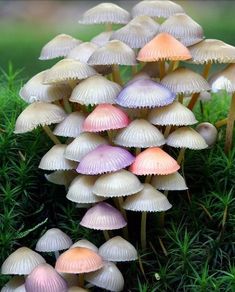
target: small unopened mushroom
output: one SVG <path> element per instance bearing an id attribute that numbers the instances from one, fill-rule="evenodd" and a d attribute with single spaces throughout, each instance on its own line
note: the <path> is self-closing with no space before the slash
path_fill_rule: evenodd
<path id="1" fill-rule="evenodd" d="M 205 122 L 197 125 L 196 130 L 204 139 L 209 147 L 213 146 L 216 143 L 218 132 L 215 126 L 210 123 L 206 122 Z"/>
<path id="2" fill-rule="evenodd" d="M 79 240 L 73 244 L 70 248 L 79 247 L 83 247 L 93 250 L 93 251 L 98 253 L 98 248 L 91 242 L 85 239 L 80 239 L 82 240 Z"/>
<path id="3" fill-rule="evenodd" d="M 184 179 L 179 173 L 180 172 L 176 172 L 168 175 L 157 175 L 152 177 L 151 183 L 156 189 L 161 190 L 171 191 L 178 190 L 187 190 L 188 188 Z"/>
<path id="4" fill-rule="evenodd" d="M 57 228 L 50 228 L 52 229 L 48 229 L 38 241 L 36 245 L 36 250 L 42 252 L 54 252 L 56 259 L 59 255 L 59 251 L 67 249 L 72 245 L 72 241 L 69 236 L 64 233 L 64 232 Z"/>

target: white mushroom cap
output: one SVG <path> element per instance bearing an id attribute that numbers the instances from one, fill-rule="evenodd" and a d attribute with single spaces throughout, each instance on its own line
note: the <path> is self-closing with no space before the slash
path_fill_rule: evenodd
<path id="1" fill-rule="evenodd" d="M 107 262 L 102 269 L 99 270 L 85 275 L 85 280 L 92 284 L 96 286 L 104 289 L 110 291 L 118 292 L 123 290 L 124 286 L 124 280 L 123 276 L 120 271 L 116 266 L 114 263 L 108 262 Z"/>
<path id="2" fill-rule="evenodd" d="M 82 126 L 84 121 L 86 117 L 82 112 L 73 112 L 67 116 L 62 122 L 57 125 L 56 126 L 53 132 L 55 135 L 60 136 L 67 137 L 71 137 L 75 138 L 79 136 L 82 132 Z"/>
<path id="3" fill-rule="evenodd" d="M 24 277 L 20 276 L 15 276 L 11 278 L 4 286 L 1 290 L 1 292 L 14 292 L 17 290 L 15 289 L 21 288 L 24 284 L 25 280 Z"/>
<path id="4" fill-rule="evenodd" d="M 133 245 L 129 242 L 123 238 L 119 236 L 117 236 L 110 239 L 102 245 L 101 245 L 99 249 L 99 253 L 102 257 L 103 259 L 107 261 L 118 262 L 122 262 L 133 261 L 137 259 L 138 258 L 137 251 Z"/>
<path id="5" fill-rule="evenodd" d="M 188 189 L 188 188 L 184 179 L 178 172 L 173 173 L 168 175 L 157 175 L 152 177 L 151 183 L 156 189 L 163 190 L 171 191 L 178 190 L 184 190 Z"/>
<path id="6" fill-rule="evenodd" d="M 53 252 L 67 249 L 72 245 L 72 241 L 69 236 L 64 233 L 64 232 L 57 228 L 50 228 L 52 229 L 48 229 L 38 241 L 36 245 L 36 250 L 42 252 Z"/>
<path id="7" fill-rule="evenodd" d="M 59 171 L 55 171 L 49 174 L 45 174 L 46 179 L 50 182 L 54 184 L 68 186 L 77 175 L 78 174 L 74 171 L 66 170 L 68 171 L 61 170 L 57 170 Z"/>
<path id="8" fill-rule="evenodd" d="M 193 129 L 189 127 L 181 127 L 176 130 L 170 134 L 167 138 L 166 144 L 172 147 L 179 148 L 186 148 L 195 150 L 199 150 L 204 149 L 208 147 L 205 140 L 204 139 L 198 132 Z"/>
<path id="9" fill-rule="evenodd" d="M 59 145 L 54 145 L 42 158 L 40 162 L 39 167 L 40 169 L 49 170 L 66 170 L 75 169 L 77 165 L 77 163 L 69 160 L 64 157 L 64 152 L 67 146 L 68 145 L 57 144 Z"/>
<path id="10" fill-rule="evenodd" d="M 91 42 L 99 46 L 103 46 L 109 41 L 111 36 L 113 33 L 113 31 L 109 31 L 107 32 L 103 32 L 97 35 L 91 39 Z"/>
<path id="11" fill-rule="evenodd" d="M 204 139 L 209 147 L 214 145 L 217 139 L 218 133 L 218 132 L 215 126 L 210 123 L 206 122 L 205 122 L 197 125 L 196 130 Z"/>
<path id="12" fill-rule="evenodd" d="M 211 77 L 209 81 L 211 85 L 212 89 L 213 92 L 217 92 L 221 90 L 225 90 L 230 93 L 231 93 L 235 92 L 235 64 L 231 64 L 221 71 L 216 73 Z"/>
<path id="13" fill-rule="evenodd" d="M 48 103 L 36 102 L 35 103 L 28 105 L 24 110 L 18 117 L 16 121 L 14 134 L 15 132 L 16 134 L 29 132 L 36 128 L 40 126 L 50 125 L 54 123 L 58 123 L 62 121 L 66 116 L 66 114 L 64 110 L 59 106 L 52 104 Z"/>
<path id="14" fill-rule="evenodd" d="M 59 57 L 63 57 L 67 55 L 71 49 L 72 49 L 80 43 L 81 43 L 81 41 L 72 37 L 69 35 L 63 34 L 59 34 L 50 41 L 43 47 L 39 58 L 40 60 L 44 60 L 53 59 Z"/>
<path id="15" fill-rule="evenodd" d="M 81 62 L 86 63 L 87 62 L 89 58 L 94 52 L 98 47 L 97 45 L 91 42 L 85 42 L 77 46 L 73 49 L 71 50 L 67 56 L 67 58 L 77 60 Z"/>
<path id="16" fill-rule="evenodd" d="M 82 240 L 79 240 L 73 244 L 70 248 L 79 247 L 83 247 L 88 248 L 92 250 L 97 253 L 98 253 L 98 248 L 91 242 L 85 239 L 80 239 Z"/>
<path id="17" fill-rule="evenodd" d="M 19 248 L 11 254 L 7 258 L 2 265 L 1 269 L 1 273 L 3 274 L 7 274 L 12 275 L 10 274 L 19 275 L 27 275 L 31 273 L 34 268 L 40 264 L 45 263 L 45 261 L 43 257 L 34 251 L 26 247 L 22 247 L 20 248 Z"/>

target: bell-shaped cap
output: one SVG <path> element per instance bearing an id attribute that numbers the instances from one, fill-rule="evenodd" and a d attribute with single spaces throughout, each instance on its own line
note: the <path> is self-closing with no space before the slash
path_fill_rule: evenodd
<path id="1" fill-rule="evenodd" d="M 188 49 L 174 37 L 167 33 L 160 33 L 143 47 L 139 52 L 137 58 L 140 61 L 145 62 L 149 62 L 165 60 L 177 61 L 180 60 L 186 60 L 191 59 L 191 55 Z"/>
<path id="2" fill-rule="evenodd" d="M 67 56 L 68 59 L 73 59 L 84 63 L 88 63 L 87 62 L 90 57 L 98 47 L 97 45 L 91 42 L 85 42 L 80 44 L 71 50 Z"/>
<path id="3" fill-rule="evenodd" d="M 80 223 L 80 225 L 85 227 L 88 228 L 96 230 L 112 230 L 119 229 L 124 227 L 128 224 L 127 223 L 122 215 L 119 211 L 109 204 L 104 202 L 102 202 L 97 204 L 86 212 Z"/>
<path id="4" fill-rule="evenodd" d="M 54 184 L 68 186 L 77 175 L 78 174 L 74 171 L 69 171 L 57 170 L 59 171 L 55 171 L 49 174 L 45 174 L 46 180 Z"/>
<path id="5" fill-rule="evenodd" d="M 135 18 L 125 26 L 114 32 L 111 37 L 111 40 L 117 40 L 121 41 L 126 44 L 130 47 L 134 49 L 139 48 L 141 48 L 153 38 L 158 32 L 159 28 L 159 24 L 154 21 L 154 20 L 147 16 L 140 16 Z"/>
<path id="6" fill-rule="evenodd" d="M 66 148 L 64 154 L 65 158 L 71 160 L 80 162 L 84 156 L 88 154 L 89 152 L 93 150 L 99 146 L 104 144 L 108 144 L 108 141 L 104 138 L 97 134 L 93 133 L 87 133 L 85 132 L 71 142 Z"/>
<path id="7" fill-rule="evenodd" d="M 186 46 L 190 46 L 195 44 L 203 40 L 204 39 L 204 35 L 202 27 L 189 16 L 187 14 L 183 13 L 178 13 L 171 16 L 160 26 L 159 31 L 171 34 L 173 36 Z"/>
<path id="8" fill-rule="evenodd" d="M 124 279 L 122 274 L 115 264 L 111 262 L 106 262 L 104 266 L 101 270 L 94 272 L 85 275 L 85 280 L 90 283 L 96 286 L 106 290 L 116 292 L 123 291 L 124 285 Z"/>
<path id="9" fill-rule="evenodd" d="M 91 56 L 88 61 L 89 66 L 90 65 L 114 65 L 112 64 L 121 65 L 136 65 L 136 58 L 135 53 L 129 46 L 122 42 L 117 40 L 112 40 L 108 42 L 103 46 L 97 49 Z"/>
<path id="10" fill-rule="evenodd" d="M 51 292 L 64 292 L 68 289 L 66 281 L 63 279 L 61 275 L 57 273 L 53 267 L 48 264 L 42 264 L 38 266 L 27 276 L 25 283 L 26 291 L 29 292 L 40 292 L 44 291 Z"/>
<path id="11" fill-rule="evenodd" d="M 80 239 L 82 240 L 79 240 L 73 244 L 70 248 L 80 247 L 84 247 L 92 250 L 97 253 L 98 253 L 98 248 L 91 242 L 85 239 Z"/>
<path id="12" fill-rule="evenodd" d="M 116 136 L 114 140 L 114 144 L 126 147 L 149 148 L 147 147 L 161 146 L 165 143 L 165 139 L 162 133 L 154 126 L 147 121 L 143 119 L 137 119 L 133 121 L 128 125 L 128 126 L 120 131 Z"/>
<path id="13" fill-rule="evenodd" d="M 116 99 L 116 103 L 123 107 L 130 108 L 151 108 L 158 107 L 166 105 L 171 104 L 175 98 L 175 94 L 171 92 L 168 88 L 152 80 L 148 79 L 141 79 L 131 82 L 125 86 L 119 94 Z"/>
<path id="14" fill-rule="evenodd" d="M 42 252 L 53 252 L 67 249 L 72 245 L 72 241 L 69 236 L 64 233 L 64 232 L 57 228 L 50 228 L 52 229 L 48 229 L 38 241 L 36 245 L 35 251 L 36 250 Z"/>
<path id="15" fill-rule="evenodd" d="M 155 18 L 167 18 L 174 14 L 184 12 L 183 8 L 178 4 L 175 3 L 171 1 L 154 0 L 150 1 L 151 0 L 147 1 L 142 1 L 137 4 L 132 8 L 132 12 L 131 13 L 133 17 L 141 15 L 146 15 Z"/>
<path id="16" fill-rule="evenodd" d="M 82 104 L 89 105 L 89 104 L 93 105 L 102 104 L 114 104 L 116 96 L 118 95 L 121 90 L 121 86 L 118 84 L 109 80 L 102 76 L 96 75 L 98 76 L 93 76 L 83 81 L 77 85 L 74 89 L 70 98 L 70 101 L 75 102 Z"/>
<path id="17" fill-rule="evenodd" d="M 81 80 L 97 74 L 97 73 L 92 67 L 85 63 L 83 63 L 79 61 L 71 59 L 63 59 L 55 64 L 55 65 L 48 70 L 44 76 L 44 79 L 43 84 L 64 83 L 70 81 L 77 80 Z"/>
<path id="18" fill-rule="evenodd" d="M 199 74 L 189 69 L 185 68 L 179 68 L 174 71 L 166 75 L 161 81 L 162 84 L 168 88 L 173 92 L 177 94 L 191 95 L 191 94 L 205 91 L 210 90 L 210 86 L 206 80 Z"/>
<path id="19" fill-rule="evenodd" d="M 140 153 L 136 158 L 134 162 L 130 167 L 130 171 L 137 175 L 154 175 L 152 174 L 165 175 L 170 174 L 176 172 L 180 167 L 177 162 L 176 160 L 175 160 L 168 154 L 160 148 L 156 147 L 152 147 L 154 148 L 149 148 Z"/>
<path id="20" fill-rule="evenodd" d="M 214 145 L 216 142 L 218 134 L 218 131 L 215 126 L 210 123 L 206 122 L 205 122 L 197 125 L 196 130 L 203 138 L 208 146 L 210 147 Z"/>
<path id="21" fill-rule="evenodd" d="M 143 186 L 139 180 L 135 175 L 130 172 L 126 170 L 121 170 L 116 172 L 102 175 L 97 179 L 95 183 L 92 191 L 98 196 L 110 198 L 108 197 L 118 197 L 127 196 L 138 192 L 142 190 Z"/>
<path id="22" fill-rule="evenodd" d="M 83 123 L 85 120 L 86 115 L 81 112 L 73 112 L 67 116 L 63 121 L 56 126 L 53 132 L 55 135 L 60 136 L 67 137 L 71 137 L 75 138 L 79 136 L 82 132 Z"/>
<path id="23" fill-rule="evenodd" d="M 41 264 L 45 263 L 45 261 L 43 257 L 39 254 L 32 250 L 26 247 L 23 247 L 19 248 L 11 254 L 8 257 L 3 263 L 1 269 L 1 274 L 16 275 L 26 275 L 30 274 L 35 267 Z"/>
<path id="24" fill-rule="evenodd" d="M 154 188 L 152 185 L 148 184 L 144 184 L 144 186 L 143 190 L 136 194 L 128 197 L 125 201 L 123 205 L 123 208 L 127 210 L 133 211 L 150 212 L 158 212 L 165 211 L 171 208 L 172 206 L 169 202 L 166 196 Z"/>
<path id="25" fill-rule="evenodd" d="M 95 182 L 97 178 L 98 177 L 92 176 L 88 176 L 82 175 L 77 177 L 76 177 L 71 184 L 69 188 L 68 192 L 66 196 L 67 199 L 73 202 L 80 203 L 95 203 L 104 200 L 104 198 L 96 196 L 92 191 Z"/>
<path id="26" fill-rule="evenodd" d="M 138 258 L 137 251 L 133 245 L 129 242 L 123 238 L 119 236 L 116 236 L 110 239 L 102 245 L 101 245 L 99 249 L 99 253 L 105 261 L 118 262 L 122 262 L 133 261 L 137 259 Z"/>
<path id="27" fill-rule="evenodd" d="M 180 172 L 176 172 L 168 175 L 161 175 L 153 176 L 151 183 L 156 189 L 167 191 L 182 190 L 187 190 L 188 188 L 184 179 L 179 173 Z"/>
<path id="28" fill-rule="evenodd" d="M 95 271 L 103 267 L 103 262 L 101 257 L 95 252 L 90 249 L 82 247 L 76 247 L 70 249 L 66 251 L 60 255 L 56 262 L 55 268 L 58 272 L 67 273 L 72 273 L 76 274 L 83 273 L 81 274 L 90 272 Z"/>
<path id="29" fill-rule="evenodd" d="M 13 277 L 2 287 L 1 292 L 13 292 L 17 291 L 19 292 L 19 288 L 20 290 L 22 286 L 24 286 L 25 281 L 24 277 L 20 276 L 15 276 Z"/>
<path id="30" fill-rule="evenodd" d="M 195 150 L 199 150 L 204 149 L 208 147 L 204 139 L 198 132 L 193 129 L 189 127 L 182 127 L 177 129 L 173 132 L 167 137 L 166 144 L 172 147 L 179 148 L 186 148 Z"/>
<path id="31" fill-rule="evenodd" d="M 134 156 L 129 152 L 123 148 L 106 145 L 101 145 L 94 150 L 90 152 L 85 156 L 81 160 L 77 168 L 77 172 L 88 175 L 94 175 L 111 172 L 114 172 L 127 167 L 135 160 Z"/>
<path id="32" fill-rule="evenodd" d="M 109 31 L 105 32 L 102 32 L 91 39 L 91 42 L 97 45 L 98 46 L 102 47 L 103 46 L 110 40 L 111 36 L 113 33 L 113 31 Z"/>
<path id="33" fill-rule="evenodd" d="M 16 121 L 14 134 L 15 133 L 17 134 L 29 132 L 36 128 L 40 126 L 50 125 L 54 123 L 58 123 L 62 121 L 66 116 L 66 114 L 62 107 L 58 106 L 54 104 L 40 102 L 36 102 L 27 106 L 24 110 L 18 117 Z"/>
<path id="34" fill-rule="evenodd" d="M 75 169 L 77 165 L 77 163 L 69 160 L 64 157 L 64 153 L 67 146 L 66 144 L 57 144 L 59 145 L 54 145 L 42 158 L 40 162 L 39 167 L 40 169 L 49 170 L 66 170 Z"/>
<path id="35" fill-rule="evenodd" d="M 231 63 L 235 62 L 235 47 L 225 43 L 222 41 L 214 39 L 206 39 L 194 45 L 189 48 L 190 52 L 192 56 L 192 60 L 191 61 L 196 64 L 215 63 Z"/>
<path id="36" fill-rule="evenodd" d="M 179 126 L 186 125 L 191 125 L 197 123 L 197 121 L 194 115 L 194 113 L 185 106 L 180 103 L 176 101 L 170 105 L 164 107 L 153 109 L 150 112 L 148 116 L 148 121 L 153 124 L 156 125 L 162 125 L 160 126 L 171 125 Z"/>
<path id="37" fill-rule="evenodd" d="M 68 98 L 71 94 L 71 87 L 65 84 L 61 85 L 62 84 L 56 85 L 49 85 L 43 84 L 44 76 L 48 69 L 37 74 L 28 81 L 21 89 L 19 93 L 20 97 L 25 101 L 28 103 L 39 102 L 52 102 L 58 100 L 59 100 L 65 97 Z"/>
<path id="38" fill-rule="evenodd" d="M 221 71 L 216 73 L 213 75 L 212 76 L 209 81 L 211 85 L 212 89 L 213 92 L 217 92 L 221 90 L 225 90 L 229 93 L 231 93 L 235 92 L 235 64 L 231 64 Z"/>
<path id="39" fill-rule="evenodd" d="M 59 34 L 50 41 L 42 48 L 41 53 L 39 58 L 40 60 L 44 60 L 53 59 L 59 57 L 64 57 L 75 47 L 79 44 L 81 43 L 81 41 L 72 37 L 72 36 L 65 34 Z"/>
<path id="40" fill-rule="evenodd" d="M 90 9 L 85 12 L 82 17 L 79 21 L 79 23 L 84 24 L 101 24 L 105 23 L 120 24 L 125 24 L 129 22 L 131 17 L 130 16 L 129 12 L 125 10 L 117 5 L 112 3 L 101 3 Z"/>
<path id="41" fill-rule="evenodd" d="M 102 132 L 102 131 L 118 129 L 126 127 L 129 123 L 129 119 L 126 113 L 122 110 L 121 109 L 110 104 L 99 104 L 93 111 L 93 112 L 88 115 L 83 124 L 83 131 L 90 132 Z"/>

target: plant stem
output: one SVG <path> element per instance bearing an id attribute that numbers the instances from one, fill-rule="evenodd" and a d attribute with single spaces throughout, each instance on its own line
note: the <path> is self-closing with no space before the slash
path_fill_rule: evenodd
<path id="1" fill-rule="evenodd" d="M 160 77 L 159 75 L 161 81 L 165 75 L 165 61 L 159 61 L 159 73 Z"/>
<path id="2" fill-rule="evenodd" d="M 142 212 L 141 221 L 141 245 L 143 250 L 147 249 L 146 248 L 146 226 L 147 212 L 143 211 L 145 212 Z"/>
<path id="3" fill-rule="evenodd" d="M 181 148 L 183 149 L 180 149 L 179 156 L 178 154 L 177 161 L 179 165 L 183 162 L 185 153 L 185 148 Z"/>
<path id="4" fill-rule="evenodd" d="M 110 238 L 109 234 L 107 230 L 103 230 L 103 233 L 106 241 L 108 241 Z"/>
<path id="5" fill-rule="evenodd" d="M 227 153 L 231 150 L 233 139 L 233 132 L 235 116 L 235 93 L 233 93 L 231 101 L 230 109 L 229 111 L 227 125 L 226 132 L 225 149 L 225 153 Z"/>
<path id="6" fill-rule="evenodd" d="M 78 281 L 79 283 L 79 287 L 83 288 L 84 286 L 84 274 L 79 274 L 79 276 L 77 277 L 79 277 Z"/>
<path id="7" fill-rule="evenodd" d="M 122 85 L 122 82 L 120 74 L 119 66 L 117 64 L 113 64 L 112 67 L 112 71 L 113 81 L 119 84 L 120 85 Z"/>
<path id="8" fill-rule="evenodd" d="M 228 120 L 228 118 L 224 118 L 226 119 L 223 119 L 215 123 L 215 127 L 218 128 L 219 128 L 227 124 Z"/>
<path id="9" fill-rule="evenodd" d="M 51 130 L 48 125 L 44 125 L 46 126 L 43 126 L 43 129 L 48 136 L 54 143 L 55 144 L 61 144 L 61 143 L 57 137 L 55 136 Z"/>

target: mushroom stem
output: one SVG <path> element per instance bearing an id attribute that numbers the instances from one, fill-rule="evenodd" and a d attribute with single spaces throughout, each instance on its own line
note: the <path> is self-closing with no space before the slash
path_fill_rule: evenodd
<path id="1" fill-rule="evenodd" d="M 183 149 L 180 149 L 179 156 L 178 154 L 177 161 L 179 165 L 183 162 L 185 153 L 185 148 L 181 148 Z"/>
<path id="2" fill-rule="evenodd" d="M 125 209 L 124 210 L 122 206 L 123 204 L 123 197 L 118 197 L 118 201 L 119 209 L 126 221 L 127 221 L 127 215 Z M 123 230 L 123 234 L 125 239 L 128 239 L 129 238 L 128 229 L 126 225 Z"/>
<path id="3" fill-rule="evenodd" d="M 159 75 L 161 81 L 165 75 L 165 61 L 159 61 L 159 73 L 160 77 Z"/>
<path id="4" fill-rule="evenodd" d="M 172 71 L 176 70 L 179 65 L 179 61 L 171 61 L 169 67 L 167 71 L 167 73 L 174 72 Z"/>
<path id="5" fill-rule="evenodd" d="M 103 230 L 103 233 L 106 241 L 108 241 L 110 238 L 109 234 L 107 230 Z"/>
<path id="6" fill-rule="evenodd" d="M 56 261 L 57 260 L 60 254 L 59 255 L 59 251 L 55 251 L 54 253 Z"/>
<path id="7" fill-rule="evenodd" d="M 226 132 L 225 149 L 224 147 L 225 153 L 227 153 L 231 150 L 233 139 L 233 132 L 235 117 L 235 93 L 233 93 L 231 101 L 230 109 L 229 111 L 227 125 Z"/>
<path id="8" fill-rule="evenodd" d="M 145 212 L 142 212 L 141 221 L 141 245 L 143 250 L 146 249 L 146 226 L 147 212 L 143 211 Z"/>
<path id="9" fill-rule="evenodd" d="M 83 288 L 84 286 L 84 274 L 79 274 L 78 278 L 79 277 L 78 279 L 79 287 Z"/>
<path id="10" fill-rule="evenodd" d="M 147 175 L 145 179 L 145 183 L 150 183 L 152 176 L 153 175 Z"/>
<path id="11" fill-rule="evenodd" d="M 164 211 L 160 213 L 159 220 L 159 225 L 162 229 L 164 227 L 165 223 L 165 212 Z M 167 198 L 169 191 L 167 190 L 165 190 L 164 193 L 164 194 Z"/>
<path id="12" fill-rule="evenodd" d="M 226 119 L 223 119 L 215 123 L 215 127 L 218 128 L 219 128 L 227 124 L 228 120 L 228 118 L 224 118 Z"/>
<path id="13" fill-rule="evenodd" d="M 43 129 L 48 136 L 54 143 L 55 144 L 61 144 L 61 143 L 57 137 L 55 136 L 51 130 L 48 125 L 44 125 L 46 126 L 43 126 Z"/>
<path id="14" fill-rule="evenodd" d="M 179 101 L 182 105 L 183 103 L 184 95 L 183 94 L 179 94 L 178 97 L 178 103 Z"/>
<path id="15" fill-rule="evenodd" d="M 120 74 L 119 66 L 117 64 L 113 64 L 112 67 L 112 71 L 113 81 L 119 84 L 120 85 L 122 85 L 122 82 Z"/>
<path id="16" fill-rule="evenodd" d="M 141 153 L 141 148 L 136 148 L 135 152 L 136 156 Z"/>
<path id="17" fill-rule="evenodd" d="M 171 125 L 168 125 L 165 127 L 164 136 L 166 139 L 170 133 L 172 125 L 171 127 Z"/>
<path id="18" fill-rule="evenodd" d="M 66 96 L 65 98 L 64 96 L 63 101 L 64 108 L 67 113 L 71 113 L 72 111 L 71 105 L 70 104 Z"/>

